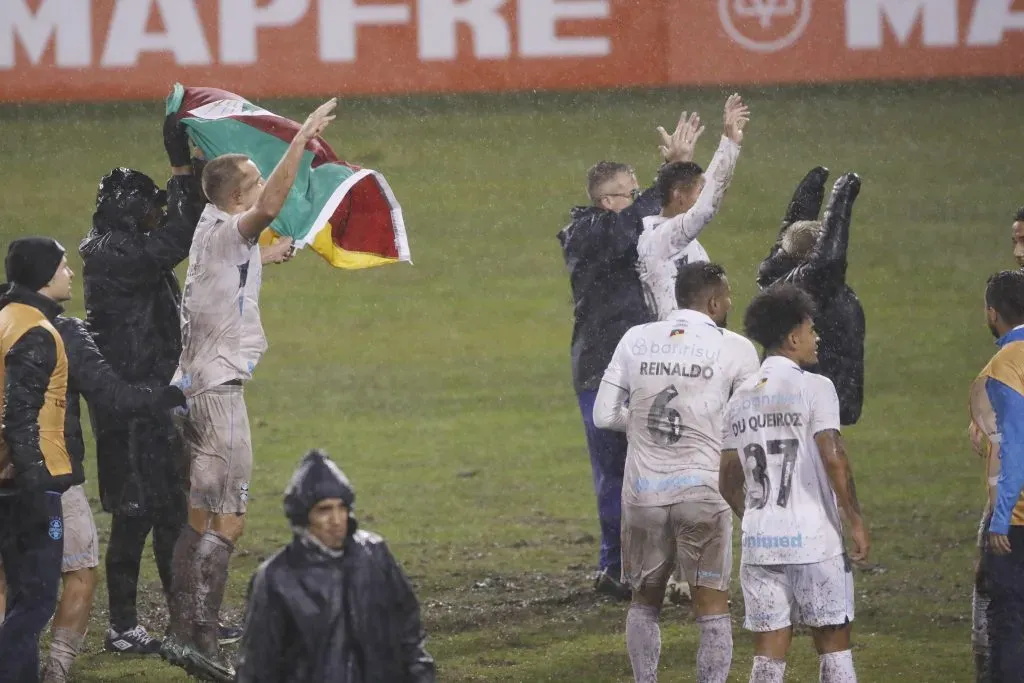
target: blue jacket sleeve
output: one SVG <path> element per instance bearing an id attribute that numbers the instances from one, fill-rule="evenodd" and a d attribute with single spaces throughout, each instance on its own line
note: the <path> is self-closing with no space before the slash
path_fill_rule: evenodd
<path id="1" fill-rule="evenodd" d="M 986 381 L 986 391 L 995 413 L 997 426 L 1002 436 L 1000 451 L 1001 464 L 995 504 L 989 528 L 991 532 L 1006 535 L 1009 530 L 1012 512 L 1024 487 L 1024 396 L 1005 384 L 990 377 Z"/>

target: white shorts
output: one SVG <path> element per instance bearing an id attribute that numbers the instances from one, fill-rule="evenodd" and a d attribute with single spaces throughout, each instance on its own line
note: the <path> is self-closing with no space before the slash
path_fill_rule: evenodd
<path id="1" fill-rule="evenodd" d="M 62 494 L 62 500 L 64 527 L 64 547 L 62 565 L 62 574 L 98 566 L 99 560 L 98 535 L 93 515 L 84 489 L 80 484 L 70 488 Z"/>
<path id="2" fill-rule="evenodd" d="M 756 632 L 767 632 L 782 629 L 798 623 L 811 627 L 840 626 L 854 620 L 854 593 L 852 567 L 843 554 L 818 563 L 785 565 L 758 565 L 742 564 L 741 569 L 741 583 L 745 604 L 744 628 Z"/>

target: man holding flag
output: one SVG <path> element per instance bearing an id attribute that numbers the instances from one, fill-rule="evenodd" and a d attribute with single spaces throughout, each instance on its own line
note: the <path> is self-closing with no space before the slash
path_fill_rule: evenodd
<path id="1" fill-rule="evenodd" d="M 171 663 L 216 680 L 230 681 L 234 674 L 231 667 L 218 662 L 217 619 L 227 580 L 229 559 L 243 530 L 252 464 L 251 435 L 242 391 L 267 347 L 259 315 L 258 302 L 262 271 L 258 236 L 281 214 L 307 149 L 335 117 L 336 97 L 320 106 L 305 120 L 266 182 L 254 162 L 243 154 L 227 154 L 211 159 L 203 172 L 202 185 L 209 202 L 200 219 L 192 244 L 181 309 L 182 353 L 175 379 L 189 399 L 183 429 L 191 467 L 188 523 L 174 548 L 170 632 L 160 652 Z"/>

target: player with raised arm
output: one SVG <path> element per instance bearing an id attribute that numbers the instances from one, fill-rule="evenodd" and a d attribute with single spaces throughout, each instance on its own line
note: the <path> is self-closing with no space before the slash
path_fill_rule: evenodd
<path id="1" fill-rule="evenodd" d="M 169 635 L 162 645 L 161 655 L 174 664 L 216 680 L 231 681 L 234 671 L 218 661 L 217 619 L 227 580 L 229 559 L 244 526 L 252 464 L 251 435 L 242 391 L 267 347 L 258 307 L 262 267 L 258 236 L 275 219 L 284 206 L 306 147 L 335 118 L 336 97 L 319 107 L 308 117 L 265 183 L 256 165 L 245 155 L 229 154 L 210 160 L 203 171 L 203 190 L 209 201 L 201 217 L 192 243 L 181 309 L 182 353 L 175 379 L 189 400 L 182 430 L 191 466 L 188 522 L 174 547 Z"/>
<path id="2" fill-rule="evenodd" d="M 854 611 L 852 564 L 867 559 L 870 542 L 840 431 L 838 396 L 829 378 L 802 370 L 817 363 L 818 338 L 813 328 L 814 305 L 809 295 L 793 285 L 778 285 L 756 296 L 746 312 L 745 333 L 764 347 L 765 358 L 759 371 L 743 383 L 727 405 L 719 489 L 742 521 L 741 584 L 745 602 L 745 628 L 754 632 L 755 654 L 750 683 L 782 683 L 795 619 L 810 628 L 820 659 L 820 680 L 824 683 L 854 683 L 856 679 L 849 642 Z M 852 548 L 849 555 L 844 551 L 842 516 L 847 521 Z"/>
<path id="3" fill-rule="evenodd" d="M 655 185 L 661 197 L 663 211 L 658 215 L 643 217 L 644 230 L 637 243 L 638 261 L 637 266 L 648 305 L 657 320 L 664 320 L 676 307 L 674 284 L 678 268 L 687 263 L 709 261 L 709 256 L 696 239 L 718 212 L 725 192 L 731 182 L 743 138 L 743 130 L 749 119 L 749 109 L 735 93 L 727 99 L 723 119 L 724 127 L 721 141 L 706 172 L 697 164 L 691 161 L 667 164 L 660 169 Z"/>
<path id="4" fill-rule="evenodd" d="M 697 657 L 698 683 L 725 683 L 732 660 L 732 635 L 727 595 L 732 567 L 732 515 L 718 488 L 718 470 L 723 414 L 729 395 L 759 366 L 754 344 L 724 328 L 731 305 L 731 291 L 723 268 L 710 262 L 684 265 L 675 282 L 678 306 L 665 320 L 631 328 L 618 344 L 600 387 L 594 409 L 595 425 L 627 432 L 629 441 L 622 495 L 623 519 L 623 579 L 633 590 L 626 626 L 627 648 L 637 683 L 655 682 L 661 646 L 659 616 L 668 580 L 678 562 L 692 590 L 694 607 L 701 636 Z"/>

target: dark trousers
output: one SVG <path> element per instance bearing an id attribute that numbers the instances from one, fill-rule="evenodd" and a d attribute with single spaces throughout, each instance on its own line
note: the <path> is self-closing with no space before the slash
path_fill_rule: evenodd
<path id="1" fill-rule="evenodd" d="M 578 392 L 578 401 L 584 425 L 591 464 L 601 531 L 601 543 L 599 559 L 599 569 L 607 571 L 618 581 L 621 571 L 621 497 L 627 446 L 627 439 L 624 433 L 600 429 L 595 426 L 593 420 L 593 409 L 597 391 Z"/>
<path id="2" fill-rule="evenodd" d="M 988 585 L 990 600 L 988 608 L 988 630 L 990 649 L 991 683 L 1011 683 L 1024 682 L 1024 527 L 1011 526 L 1009 534 L 1011 553 L 1007 555 L 996 555 L 987 547 L 984 556 L 984 570 Z"/>
<path id="3" fill-rule="evenodd" d="M 135 627 L 138 623 L 136 604 L 140 566 L 147 536 L 153 531 L 153 551 L 165 596 L 170 596 L 173 549 L 186 518 L 182 511 L 160 510 L 151 516 L 132 516 L 113 514 L 110 535 L 105 562 L 111 628 L 120 633 Z"/>
<path id="4" fill-rule="evenodd" d="M 61 572 L 63 549 L 63 518 L 60 494 L 47 492 L 0 497 L 0 550 L 7 583 L 7 613 L 0 627 L 0 683 L 38 683 L 39 667 L 38 643 L 40 635 L 56 609 Z"/>

